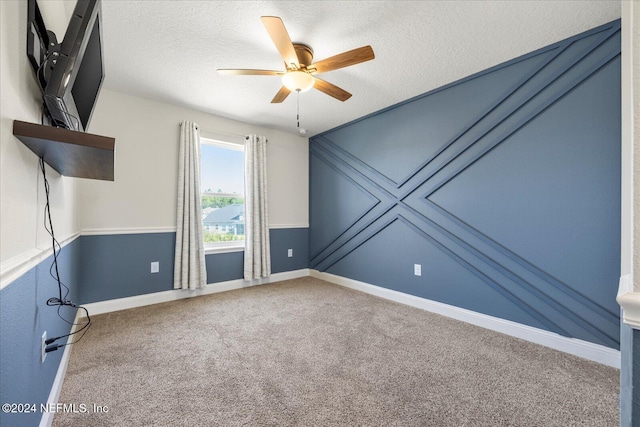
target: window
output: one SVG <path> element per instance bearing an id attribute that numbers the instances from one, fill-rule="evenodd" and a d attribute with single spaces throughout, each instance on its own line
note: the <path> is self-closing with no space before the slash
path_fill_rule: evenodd
<path id="1" fill-rule="evenodd" d="M 217 249 L 243 248 L 245 236 L 244 229 L 244 145 L 237 143 L 201 137 L 201 203 L 205 250 L 210 251 Z"/>

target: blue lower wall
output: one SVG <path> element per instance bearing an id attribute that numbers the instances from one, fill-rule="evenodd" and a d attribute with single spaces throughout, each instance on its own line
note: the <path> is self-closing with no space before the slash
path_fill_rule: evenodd
<path id="1" fill-rule="evenodd" d="M 80 301 L 84 304 L 114 299 L 165 291 L 173 289 L 173 273 L 175 238 L 175 232 L 167 233 L 149 233 L 84 236 L 80 237 L 82 252 L 82 261 L 79 268 L 80 282 Z M 303 228 L 270 229 L 272 274 L 300 269 L 308 268 L 308 228 Z M 243 278 L 243 262 L 244 252 L 235 252 L 206 255 L 207 283 L 214 283 Z M 150 263 L 154 261 L 160 261 L 160 273 L 150 273 Z M 287 252 L 289 248 L 293 249 L 293 258 L 287 258 Z"/>
<path id="2" fill-rule="evenodd" d="M 310 267 L 323 271 L 618 349 L 619 345 L 619 308 L 615 300 L 620 271 L 620 21 L 615 21 L 311 138 L 310 143 Z M 414 276 L 414 264 L 422 265 L 422 276 Z"/>
<path id="3" fill-rule="evenodd" d="M 49 257 L 0 291 L 0 358 L 2 369 L 0 369 L 0 403 L 36 404 L 37 408 L 36 413 L 15 414 L 0 412 L 0 426 L 37 426 L 41 420 L 40 404 L 46 404 L 63 354 L 63 349 L 48 353 L 45 362 L 41 364 L 41 337 L 45 330 L 48 338 L 66 335 L 72 327 L 57 316 L 57 307 L 50 307 L 45 304 L 48 299 L 59 295 L 57 283 L 48 273 L 53 259 Z M 67 298 L 77 303 L 78 276 L 76 267 L 79 263 L 80 255 L 80 240 L 76 240 L 63 248 L 58 258 L 58 263 L 61 280 L 69 287 L 71 292 Z M 76 309 L 64 307 L 59 313 L 72 322 L 76 314 Z M 65 343 L 65 338 L 59 343 Z"/>
<path id="4" fill-rule="evenodd" d="M 297 228 L 275 229 L 270 229 L 271 270 L 272 274 L 308 268 L 308 228 Z M 206 263 L 208 283 L 216 283 L 229 280 L 243 279 L 244 261 L 244 251 L 218 254 L 211 254 L 206 256 Z M 293 249 L 293 254 L 292 258 L 287 256 L 288 249 Z"/>
<path id="5" fill-rule="evenodd" d="M 271 268 L 272 273 L 277 273 L 308 268 L 308 251 L 309 239 L 308 228 L 288 228 L 284 229 L 270 229 L 270 236 Z M 292 258 L 287 256 L 288 249 L 293 249 L 293 254 Z"/>
<path id="6" fill-rule="evenodd" d="M 210 254 L 205 256 L 207 275 L 207 283 L 216 283 L 231 280 L 243 279 L 244 253 L 242 250 L 237 252 L 233 252 L 216 254 Z"/>
<path id="7" fill-rule="evenodd" d="M 175 233 L 143 233 L 137 234 L 96 235 L 80 237 L 82 252 L 82 261 L 79 267 L 80 271 L 80 300 L 83 304 L 163 291 L 173 289 L 173 273 L 175 238 Z M 150 263 L 154 261 L 159 261 L 160 268 L 158 273 L 150 274 Z"/>

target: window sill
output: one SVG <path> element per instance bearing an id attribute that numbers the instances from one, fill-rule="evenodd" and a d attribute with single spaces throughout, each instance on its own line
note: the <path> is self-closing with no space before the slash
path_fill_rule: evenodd
<path id="1" fill-rule="evenodd" d="M 240 245 L 223 245 L 212 247 L 205 247 L 205 255 L 214 254 L 228 253 L 237 252 L 243 252 L 245 248 L 244 249 L 244 244 Z"/>

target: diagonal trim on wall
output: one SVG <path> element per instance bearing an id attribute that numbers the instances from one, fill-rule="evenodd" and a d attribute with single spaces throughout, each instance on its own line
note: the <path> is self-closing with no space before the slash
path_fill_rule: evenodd
<path id="1" fill-rule="evenodd" d="M 339 228 L 335 230 L 335 234 L 327 237 L 323 236 L 328 242 L 317 250 L 310 254 L 310 258 L 314 258 L 350 230 L 356 224 L 377 206 L 381 203 L 381 200 L 365 188 L 360 185 L 356 181 L 351 178 L 349 174 L 343 172 L 323 156 L 318 153 L 315 153 L 314 158 L 322 162 L 323 165 L 330 168 L 347 183 L 351 184 L 351 186 L 365 196 L 369 202 L 360 207 L 358 211 L 355 214 L 355 221 L 345 228 Z"/>
<path id="2" fill-rule="evenodd" d="M 460 217 L 439 199 L 451 200 L 450 183 L 468 171 L 494 161 L 491 154 L 500 147 L 511 146 L 523 130 L 538 126 L 553 108 L 575 108 L 568 99 L 576 93 L 583 94 L 586 82 L 619 71 L 620 43 L 620 22 L 616 21 L 561 42 L 391 108 L 312 138 L 310 142 L 310 159 L 328 166 L 323 172 L 311 172 L 311 180 L 320 185 L 330 172 L 340 175 L 377 201 L 374 205 L 362 206 L 358 217 L 346 227 L 334 229 L 324 220 L 323 207 L 341 202 L 310 194 L 311 232 L 317 227 L 333 231 L 331 237 L 311 254 L 310 267 L 322 271 L 345 270 L 352 279 L 367 281 L 360 277 L 369 274 L 353 261 L 374 244 L 378 245 L 381 233 L 394 223 L 401 223 L 471 273 L 487 286 L 505 298 L 505 314 L 519 310 L 549 330 L 567 336 L 573 336 L 614 347 L 618 346 L 619 313 L 615 310 L 615 289 L 611 301 L 601 299 L 601 291 L 571 278 L 561 277 L 547 266 L 502 242 L 497 237 Z M 446 141 L 432 140 L 427 132 L 421 141 L 404 141 L 382 135 L 358 139 L 358 129 L 366 129 L 367 121 L 374 120 L 379 127 L 386 114 L 400 107 L 414 116 L 427 115 L 433 106 L 422 101 L 436 92 L 442 98 L 448 90 L 457 86 L 470 92 L 487 83 L 493 72 L 514 71 L 509 84 L 499 87 L 484 99 L 485 106 L 464 120 L 459 120 Z M 395 180 L 372 165 L 384 165 L 384 159 L 372 157 L 372 152 L 388 150 L 389 143 L 410 154 L 417 144 L 430 144 L 434 149 L 420 151 L 429 153 L 419 165 L 403 171 L 403 178 Z M 382 269 L 378 285 L 400 286 L 391 276 L 403 261 L 382 253 L 403 242 L 393 241 L 374 252 L 391 268 Z M 396 114 L 393 122 L 382 122 L 391 129 L 412 126 L 414 118 L 403 119 Z M 615 151 L 617 142 L 614 128 L 611 139 Z M 373 162 L 355 154 L 364 152 Z M 576 128 L 576 138 L 581 138 L 581 128 Z M 612 93 L 611 105 L 620 93 Z M 612 111 L 610 121 L 615 122 L 616 111 Z M 419 292 L 432 292 L 428 286 Z"/>

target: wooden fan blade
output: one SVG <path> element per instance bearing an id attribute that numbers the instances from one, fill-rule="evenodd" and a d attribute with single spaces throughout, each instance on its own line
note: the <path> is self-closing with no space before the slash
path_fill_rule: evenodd
<path id="1" fill-rule="evenodd" d="M 280 103 L 284 101 L 290 93 L 290 90 L 284 86 L 281 87 L 281 88 L 272 100 L 271 103 Z"/>
<path id="2" fill-rule="evenodd" d="M 374 59 L 375 57 L 373 50 L 370 46 L 364 46 L 362 47 L 333 56 L 320 61 L 307 67 L 313 74 L 326 72 L 346 67 Z"/>
<path id="3" fill-rule="evenodd" d="M 224 75 L 284 75 L 285 73 L 283 72 L 271 70 L 244 69 L 217 69 L 218 73 Z"/>
<path id="4" fill-rule="evenodd" d="M 352 94 L 330 83 L 316 77 L 314 77 L 315 82 L 313 87 L 343 102 L 350 98 Z"/>
<path id="5" fill-rule="evenodd" d="M 273 16 L 262 16 L 261 19 L 264 26 L 284 61 L 287 69 L 292 68 L 292 64 L 298 69 L 300 66 L 299 61 L 295 49 L 281 18 Z"/>

